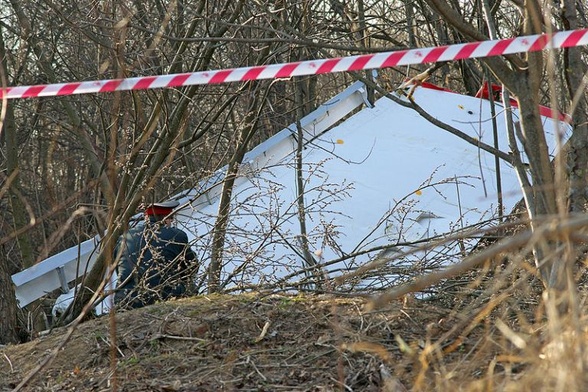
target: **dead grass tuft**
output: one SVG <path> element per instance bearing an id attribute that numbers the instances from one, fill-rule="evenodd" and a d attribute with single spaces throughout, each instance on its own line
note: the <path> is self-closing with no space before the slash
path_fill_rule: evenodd
<path id="1" fill-rule="evenodd" d="M 112 346 L 107 317 L 91 320 L 81 325 L 56 359 L 23 390 L 30 391 L 109 391 L 112 377 L 116 378 L 120 391 L 386 391 L 528 391 L 547 390 L 582 391 L 588 384 L 585 369 L 586 315 L 576 320 L 548 320 L 541 297 L 542 288 L 530 269 L 503 264 L 484 267 L 436 286 L 437 295 L 426 300 L 395 301 L 379 311 L 366 312 L 367 299 L 319 295 L 299 296 L 275 295 L 204 296 L 172 301 L 116 314 L 116 375 L 111 375 L 110 351 Z M 28 343 L 0 350 L 0 391 L 12 390 L 63 338 L 66 329 L 57 329 L 50 334 Z"/>

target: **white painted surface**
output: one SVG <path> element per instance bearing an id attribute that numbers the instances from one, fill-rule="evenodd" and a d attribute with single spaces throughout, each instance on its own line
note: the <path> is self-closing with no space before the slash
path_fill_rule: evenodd
<path id="1" fill-rule="evenodd" d="M 16 287 L 16 295 L 20 307 L 24 307 L 35 300 L 75 280 L 78 276 L 82 276 L 93 267 L 97 254 L 96 248 L 99 242 L 99 236 L 94 238 L 83 242 L 78 246 L 70 248 L 62 252 L 52 256 L 37 264 L 12 276 L 12 279 Z M 62 279 L 60 279 L 60 269 L 63 271 Z"/>
<path id="2" fill-rule="evenodd" d="M 448 232 L 496 217 L 497 213 L 497 191 L 494 156 L 431 124 L 414 111 L 382 97 L 373 108 L 366 108 L 324 134 L 309 133 L 304 153 L 307 226 L 312 251 L 320 252 L 325 262 L 375 247 L 410 241 Z M 295 147 L 293 139 L 291 145 L 264 162 L 249 165 L 247 175 L 235 190 L 232 215 L 224 258 L 226 262 L 223 277 L 229 286 L 244 286 L 255 283 L 276 281 L 303 266 L 296 238 L 300 232 L 296 207 L 295 163 L 293 153 L 282 158 L 284 152 Z M 418 88 L 414 96 L 417 103 L 433 116 L 489 145 L 494 145 L 489 101 L 433 89 Z M 217 211 L 218 199 L 210 197 L 207 204 L 192 203 L 180 211 L 179 218 L 184 229 L 190 233 L 202 260 L 207 261 L 210 255 L 211 231 Z M 521 196 L 515 172 L 509 164 L 501 162 L 504 206 L 509 212 Z M 331 271 L 349 270 L 365 264 L 375 256 L 376 251 L 327 267 Z M 452 262 L 435 252 L 417 254 L 410 260 L 426 264 Z M 509 152 L 503 118 L 498 107 L 498 124 L 501 151 Z M 545 118 L 545 128 L 551 146 L 555 145 L 552 120 Z M 454 244 L 439 252 L 456 252 Z M 405 260 L 395 262 L 399 265 L 407 265 Z M 382 280 L 380 284 L 388 284 L 389 280 Z"/>
<path id="3" fill-rule="evenodd" d="M 326 262 L 357 252 L 445 233 L 495 217 L 497 213 L 497 192 L 494 163 L 494 156 L 431 124 L 412 110 L 385 98 L 380 99 L 373 108 L 365 108 L 334 127 L 330 128 L 364 101 L 365 93 L 361 85 L 356 84 L 300 121 L 305 127 L 304 161 L 306 218 L 311 251 L 321 255 L 320 261 Z M 228 286 L 244 286 L 253 283 L 276 281 L 303 266 L 297 237 L 300 233 L 296 203 L 296 185 L 294 153 L 296 128 L 292 125 L 253 149 L 246 157 L 234 193 L 233 208 L 225 252 L 223 278 Z M 488 144 L 493 145 L 490 103 L 485 100 L 419 87 L 414 94 L 415 101 L 434 117 Z M 178 226 L 187 231 L 194 249 L 206 267 L 210 256 L 211 232 L 217 212 L 220 185 L 214 185 L 223 175 L 218 172 L 215 177 L 200 184 L 197 191 L 186 192 L 176 197 L 184 206 L 177 215 Z M 521 197 L 515 173 L 509 164 L 501 162 L 504 206 L 508 212 Z M 58 288 L 53 278 L 50 285 L 32 292 L 25 282 L 29 271 L 14 276 L 21 305 L 40 293 Z M 332 276 L 365 264 L 379 253 L 375 251 L 328 266 Z M 448 263 L 452 261 L 434 251 L 415 255 L 412 262 Z M 52 256 L 49 271 L 57 265 L 77 262 L 71 250 Z M 501 151 L 508 151 L 503 116 L 497 107 Z M 552 120 L 545 118 L 545 127 L 550 145 L 555 145 Z M 86 258 L 92 252 L 84 247 L 79 253 Z M 411 260 L 401 260 L 394 262 L 400 266 Z M 564 125 L 567 135 L 572 130 Z"/>

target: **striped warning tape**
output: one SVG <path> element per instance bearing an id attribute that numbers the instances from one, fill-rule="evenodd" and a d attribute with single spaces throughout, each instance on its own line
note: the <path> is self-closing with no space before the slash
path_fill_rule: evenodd
<path id="1" fill-rule="evenodd" d="M 436 47 L 413 49 L 355 56 L 248 67 L 154 76 L 41 85 L 9 87 L 0 91 L 0 97 L 9 99 L 20 98 L 40 97 L 120 91 L 139 90 L 225 83 L 267 79 L 275 79 L 309 75 L 383 68 L 406 65 L 468 59 L 537 51 L 551 48 L 555 49 L 579 46 L 588 44 L 588 29 L 558 32 L 551 35 L 544 34 L 497 40 L 475 42 Z"/>

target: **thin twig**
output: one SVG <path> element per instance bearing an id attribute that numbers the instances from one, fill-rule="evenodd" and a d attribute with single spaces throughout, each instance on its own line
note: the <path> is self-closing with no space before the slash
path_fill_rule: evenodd
<path id="1" fill-rule="evenodd" d="M 21 382 L 14 388 L 12 392 L 18 392 L 23 388 L 37 375 L 56 358 L 59 353 L 71 338 L 74 332 L 82 321 L 94 306 L 95 301 L 98 297 L 98 293 L 104 289 L 105 283 L 104 280 L 91 299 L 84 307 L 77 318 L 73 320 L 67 332 L 62 340 L 34 369 L 27 373 Z"/>
<path id="2" fill-rule="evenodd" d="M 267 381 L 267 379 L 259 370 L 256 366 L 254 362 L 250 359 L 250 355 L 249 357 L 248 355 L 246 363 L 251 365 L 253 368 L 261 378 L 265 381 Z"/>
<path id="3" fill-rule="evenodd" d="M 255 343 L 259 343 L 260 341 L 264 339 L 265 335 L 266 335 L 270 325 L 270 321 L 267 321 L 264 325 L 262 330 L 259 336 L 255 339 Z"/>
<path id="4" fill-rule="evenodd" d="M 14 373 L 14 369 L 11 361 L 8 356 L 4 353 L 3 354 L 4 358 L 8 361 L 9 365 L 10 365 L 11 373 Z"/>
<path id="5" fill-rule="evenodd" d="M 183 341 L 196 341 L 204 343 L 208 342 L 208 340 L 200 338 L 171 335 L 165 334 L 156 334 L 149 340 L 153 341 L 161 339 L 182 340 Z"/>
<path id="6" fill-rule="evenodd" d="M 523 232 L 513 237 L 505 239 L 488 248 L 468 257 L 462 262 L 439 271 L 419 277 L 412 282 L 400 286 L 392 289 L 376 297 L 367 306 L 368 311 L 380 308 L 384 306 L 391 301 L 409 293 L 422 290 L 445 279 L 453 277 L 476 267 L 504 252 L 523 246 L 531 241 L 537 242 L 541 239 L 554 239 L 560 237 L 564 234 L 568 236 L 575 231 L 588 226 L 588 217 L 584 215 L 579 215 L 563 221 L 557 217 L 546 221 L 533 232 L 529 230 Z"/>

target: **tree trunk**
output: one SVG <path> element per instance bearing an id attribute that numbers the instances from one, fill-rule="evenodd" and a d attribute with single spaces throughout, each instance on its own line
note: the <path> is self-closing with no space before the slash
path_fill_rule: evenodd
<path id="1" fill-rule="evenodd" d="M 534 211 L 531 211 L 534 216 L 557 214 L 554 184 L 554 176 L 541 117 L 539 112 L 538 91 L 531 91 L 529 85 L 528 78 L 520 76 L 520 85 L 516 92 L 520 113 L 520 120 L 522 137 L 521 141 L 526 154 L 529 160 L 533 185 Z"/>
<path id="2" fill-rule="evenodd" d="M 19 341 L 17 330 L 18 321 L 17 316 L 17 304 L 13 282 L 6 266 L 6 260 L 0 257 L 0 344 L 18 343 Z"/>
<path id="3" fill-rule="evenodd" d="M 557 215 L 557 192 L 554 172 L 552 167 L 539 109 L 539 94 L 543 69 L 543 52 L 532 52 L 525 55 L 526 59 L 516 56 L 492 57 L 483 60 L 501 83 L 505 85 L 517 97 L 520 114 L 520 140 L 530 164 L 530 171 L 532 186 L 525 201 L 531 220 L 531 227 L 534 231 L 542 222 L 540 218 L 551 217 Z M 546 287 L 562 291 L 567 288 L 567 276 L 568 264 L 554 255 L 557 245 L 553 243 L 543 242 L 533 248 L 535 262 Z M 446 22 L 468 38 L 476 40 L 488 39 L 457 12 L 458 6 L 453 7 L 443 0 L 426 0 L 434 9 L 441 14 Z M 535 0 L 524 1 L 523 35 L 541 34 L 543 24 L 541 4 Z M 487 23 L 492 27 L 491 14 L 487 12 Z"/>
<path id="4" fill-rule="evenodd" d="M 298 236 L 299 242 L 302 252 L 304 263 L 307 269 L 312 269 L 306 274 L 310 279 L 314 281 L 308 287 L 312 288 L 312 284 L 315 284 L 316 289 L 322 288 L 320 267 L 310 251 L 310 247 L 306 222 L 305 190 L 304 181 L 303 161 L 304 137 L 304 131 L 299 120 L 296 121 L 297 130 L 296 163 L 296 188 L 297 196 L 296 200 L 300 232 Z M 299 119 L 303 117 L 305 109 L 303 103 L 303 88 L 304 80 L 298 80 L 295 84 L 295 101 L 297 104 L 297 115 Z"/>
<path id="5" fill-rule="evenodd" d="M 584 212 L 588 207 L 588 188 L 587 184 L 588 166 L 588 106 L 584 92 L 585 88 L 583 78 L 588 68 L 582 58 L 582 48 L 565 49 L 564 56 L 564 75 L 570 101 L 569 113 L 574 120 L 574 131 L 569 143 L 569 152 L 568 161 L 570 185 L 569 199 L 571 212 Z M 562 20 L 565 30 L 573 30 L 581 28 L 576 9 L 576 1 L 570 0 L 563 0 Z"/>
<path id="6" fill-rule="evenodd" d="M 9 103 L 6 108 L 5 116 L 3 120 L 2 129 L 4 145 L 0 145 L 5 151 L 8 182 L 8 193 L 12 218 L 13 231 L 18 232 L 29 225 L 29 219 L 27 219 L 27 208 L 21 192 L 18 154 L 17 127 L 15 122 L 13 104 Z M 6 333 L 6 338 L 9 343 L 13 338 L 10 331 L 15 331 L 17 327 L 16 313 L 18 308 L 8 266 L 8 260 L 0 260 L 0 276 L 0 284 L 0 341 Z M 30 237 L 25 231 L 15 236 L 20 257 L 19 263 L 26 268 L 32 266 L 34 261 L 33 249 Z M 7 56 L 1 28 L 0 30 L 0 55 L 2 71 L 2 85 L 8 85 L 5 77 L 7 68 Z M 37 301 L 30 306 L 33 311 L 34 329 L 39 331 L 45 328 L 44 318 L 41 317 Z"/>
<path id="7" fill-rule="evenodd" d="M 208 293 L 220 292 L 221 288 L 221 275 L 223 264 L 223 254 L 227 228 L 230 216 L 230 208 L 234 184 L 237 177 L 239 167 L 246 152 L 249 141 L 255 132 L 261 110 L 269 88 L 267 88 L 265 94 L 258 92 L 252 92 L 255 96 L 250 106 L 249 111 L 242 123 L 244 124 L 239 133 L 236 140 L 235 152 L 228 164 L 220 199 L 217 217 L 213 230 L 213 236 L 210 263 L 208 269 Z"/>

